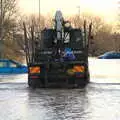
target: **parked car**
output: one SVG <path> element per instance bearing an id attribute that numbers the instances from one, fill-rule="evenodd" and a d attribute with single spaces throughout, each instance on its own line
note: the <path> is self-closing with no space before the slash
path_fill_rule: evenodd
<path id="1" fill-rule="evenodd" d="M 107 52 L 102 55 L 98 56 L 99 59 L 120 59 L 120 52 L 116 52 L 112 51 L 111 52 Z"/>
<path id="2" fill-rule="evenodd" d="M 27 66 L 23 65 L 20 63 L 19 62 L 7 59 L 0 59 L 0 75 L 1 73 L 4 74 L 14 74 L 27 73 L 28 71 Z"/>

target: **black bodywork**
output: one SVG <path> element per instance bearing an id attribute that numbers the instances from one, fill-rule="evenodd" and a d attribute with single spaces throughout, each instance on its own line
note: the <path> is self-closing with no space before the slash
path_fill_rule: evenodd
<path id="1" fill-rule="evenodd" d="M 84 28 L 82 29 L 78 28 L 74 29 L 71 27 L 64 27 L 63 31 L 64 29 L 63 39 L 56 42 L 56 30 L 54 29 L 45 29 L 41 31 L 41 39 L 39 40 L 34 38 L 34 42 L 31 42 L 33 46 L 31 47 L 32 49 L 27 50 L 29 47 L 27 42 L 29 41 L 25 40 L 26 46 L 26 58 L 28 62 L 28 85 L 33 88 L 40 87 L 46 88 L 51 87 L 57 87 L 55 88 L 62 87 L 69 88 L 84 87 L 89 83 L 89 79 L 88 56 L 88 50 L 89 38 L 91 30 L 91 24 L 89 27 L 89 32 L 87 33 L 86 25 L 86 21 L 84 24 Z M 66 48 L 70 48 L 75 58 L 74 60 L 65 60 L 63 56 L 65 49 Z M 24 24 L 25 39 L 27 39 L 26 30 L 25 26 Z"/>

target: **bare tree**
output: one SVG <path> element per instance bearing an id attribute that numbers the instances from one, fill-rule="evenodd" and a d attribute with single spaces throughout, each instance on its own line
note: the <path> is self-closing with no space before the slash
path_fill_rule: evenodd
<path id="1" fill-rule="evenodd" d="M 80 19 L 78 15 L 75 16 L 67 17 L 67 18 L 75 28 L 82 28 L 83 26 L 84 20 L 86 20 L 88 24 L 92 22 L 93 27 L 92 25 L 93 30 L 92 31 L 93 37 L 94 39 L 89 43 L 90 45 L 89 44 L 90 50 L 89 48 L 89 53 L 94 56 L 101 54 L 107 51 L 113 50 L 115 49 L 115 45 L 113 44 L 113 39 L 114 39 L 118 39 L 118 35 L 117 34 L 117 38 L 116 38 L 116 34 L 115 36 L 113 32 L 112 34 L 113 28 L 113 27 L 105 22 L 103 19 L 98 16 L 90 15 L 82 15 L 81 14 Z M 39 23 L 38 17 L 34 16 L 30 16 L 32 17 L 28 17 L 24 19 L 22 19 L 22 24 L 24 20 L 26 23 L 26 25 L 28 29 L 28 34 L 29 38 L 31 38 L 30 33 L 29 35 L 31 26 L 32 24 L 34 27 L 35 32 L 40 32 L 39 25 L 40 24 L 41 28 L 41 30 L 45 28 L 45 27 L 50 28 L 53 26 L 53 20 L 51 16 L 41 16 L 41 20 L 40 23 Z M 114 40 L 115 41 L 118 43 L 118 40 Z"/>
<path id="2" fill-rule="evenodd" d="M 17 15 L 16 12 L 17 14 L 17 9 L 16 8 L 17 2 L 16 1 L 18 0 L 0 0 L 3 2 L 1 3 L 2 5 L 0 8 L 2 11 L 2 16 L 0 16 L 2 23 L 1 22 L 3 30 L 3 31 L 2 35 L 3 33 L 3 39 L 9 31 L 9 34 L 11 30 L 12 31 L 15 27 L 15 22 L 17 18 L 16 19 Z"/>
<path id="3" fill-rule="evenodd" d="M 17 0 L 1 0 L 1 4 L 0 8 L 1 12 L 0 17 L 0 27 L 1 25 L 0 30 L 0 40 L 1 38 L 0 43 L 0 48 L 1 48 L 0 52 L 2 55 L 0 57 L 4 57 L 3 56 L 5 57 L 4 51 L 6 50 L 6 44 L 5 46 L 6 41 L 4 40 L 7 40 L 11 38 L 12 35 L 13 37 L 13 31 L 15 31 L 16 23 L 16 18 L 17 20 L 16 15 L 17 11 L 16 7 L 17 3 Z"/>
<path id="4" fill-rule="evenodd" d="M 89 46 L 90 47 L 89 50 L 89 54 L 93 55 L 94 56 L 95 56 L 110 50 L 114 50 L 113 39 L 113 35 L 112 31 L 113 27 L 112 26 L 107 24 L 101 17 L 93 15 L 92 15 L 85 14 L 81 15 L 80 20 L 78 16 L 72 16 L 70 20 L 72 22 L 73 26 L 77 27 L 78 28 L 83 26 L 83 21 L 85 20 L 88 22 L 86 23 L 91 23 L 92 21 L 92 29 L 93 27 L 92 33 L 94 37 L 93 37 L 94 39 L 90 41 Z"/>

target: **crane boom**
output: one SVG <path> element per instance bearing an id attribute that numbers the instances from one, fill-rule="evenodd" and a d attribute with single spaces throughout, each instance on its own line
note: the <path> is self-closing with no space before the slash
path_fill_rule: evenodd
<path id="1" fill-rule="evenodd" d="M 62 12 L 60 11 L 56 11 L 55 18 L 55 27 L 57 34 L 57 40 L 62 40 L 62 34 L 63 24 L 64 20 L 63 19 Z"/>

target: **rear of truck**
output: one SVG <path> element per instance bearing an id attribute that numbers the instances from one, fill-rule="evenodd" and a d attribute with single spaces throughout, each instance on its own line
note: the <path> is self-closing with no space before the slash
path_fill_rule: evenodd
<path id="1" fill-rule="evenodd" d="M 31 87 L 81 87 L 86 86 L 89 81 L 88 55 L 89 41 L 89 40 L 91 33 L 91 24 L 89 25 L 89 29 L 87 29 L 86 21 L 84 21 L 84 26 L 81 28 L 74 28 L 72 27 L 70 22 L 68 21 L 64 21 L 61 11 L 57 11 L 55 15 L 54 23 L 55 23 L 53 28 L 48 29 L 48 28 L 43 29 L 40 33 L 40 37 L 39 35 L 36 39 L 36 35 L 34 30 L 34 26 L 31 27 L 31 38 L 29 39 L 28 40 L 27 29 L 24 23 L 24 28 L 25 46 L 27 65 L 28 63 L 28 85 Z"/>
<path id="2" fill-rule="evenodd" d="M 70 30 L 69 35 L 69 36 L 66 40 L 62 46 L 62 50 L 63 54 L 65 54 L 65 49 L 70 49 L 73 55 L 74 55 L 74 59 L 65 59 L 64 55 L 58 55 L 54 55 L 57 50 L 57 48 L 53 47 L 54 31 L 51 29 L 46 29 L 42 31 L 42 38 L 43 42 L 42 45 L 42 49 L 37 48 L 35 51 L 35 55 L 34 62 L 29 63 L 28 66 L 29 70 L 28 75 L 28 82 L 29 86 L 34 87 L 66 87 L 64 88 L 70 87 L 74 88 L 75 87 L 84 87 L 89 81 L 88 59 L 88 50 L 86 46 L 86 42 L 84 38 L 84 34 L 82 33 L 81 29 L 74 29 Z"/>

